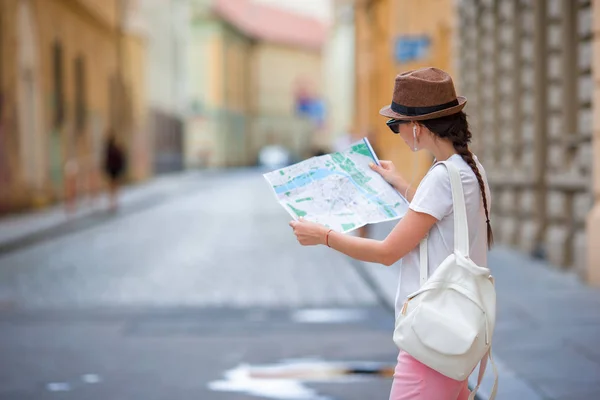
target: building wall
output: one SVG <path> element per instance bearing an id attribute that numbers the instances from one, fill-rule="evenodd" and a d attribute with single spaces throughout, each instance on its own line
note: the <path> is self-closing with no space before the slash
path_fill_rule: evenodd
<path id="1" fill-rule="evenodd" d="M 104 137 L 113 117 L 111 91 L 118 70 L 116 23 L 116 2 L 111 0 L 106 3 L 109 7 L 99 9 L 88 1 L 44 0 L 7 0 L 0 3 L 1 23 L 0 56 L 3 105 L 1 126 L 0 174 L 7 183 L 0 195 L 0 209 L 5 211 L 43 205 L 63 197 L 65 168 L 68 161 L 77 166 L 76 181 L 79 196 L 95 193 L 102 185 L 100 169 Z M 144 53 L 140 47 L 136 54 L 131 56 L 132 75 L 139 75 L 142 64 L 134 59 Z M 131 133 L 123 130 L 119 134 L 124 145 L 130 146 Z M 142 165 L 130 172 L 130 178 L 141 178 Z M 140 82 L 124 82 L 125 87 L 135 91 Z M 129 117 L 130 122 L 140 125 L 138 121 Z M 58 85 L 57 75 L 63 84 Z"/>
<path id="2" fill-rule="evenodd" d="M 459 55 L 462 87 L 470 102 L 466 110 L 473 118 L 476 139 L 474 146 L 487 170 L 493 192 L 494 201 L 492 221 L 498 241 L 547 258 L 556 265 L 574 269 L 584 277 L 587 271 L 585 221 L 593 201 L 591 186 L 592 169 L 592 108 L 593 86 L 592 63 L 592 9 L 590 1 L 532 0 L 488 1 L 482 2 L 469 0 L 460 2 L 460 51 Z"/>
<path id="3" fill-rule="evenodd" d="M 339 137 L 350 133 L 353 128 L 355 96 L 355 73 L 354 64 L 355 40 L 354 17 L 352 3 L 346 0 L 337 0 L 334 5 L 334 15 L 329 37 L 323 52 L 324 82 L 323 82 L 327 107 L 327 127 L 329 146 Z"/>
<path id="4" fill-rule="evenodd" d="M 130 174 L 136 180 L 149 178 L 154 172 L 152 167 L 154 160 L 153 138 L 148 121 L 149 114 L 148 109 L 146 78 L 145 66 L 148 65 L 146 54 L 147 41 L 142 37 L 136 34 L 129 34 L 123 40 L 123 52 L 125 56 L 123 71 L 124 70 L 125 82 L 129 82 L 127 88 L 130 104 L 131 121 L 128 128 L 130 135 L 128 147 L 131 153 Z"/>
<path id="5" fill-rule="evenodd" d="M 395 76 L 402 72 L 426 66 L 436 66 L 454 75 L 453 62 L 453 38 L 455 15 L 452 0 L 422 0 L 417 3 L 409 0 L 362 0 L 355 3 L 356 55 L 356 91 L 355 108 L 357 136 L 363 136 L 370 132 L 374 133 L 374 147 L 380 158 L 393 160 L 401 173 L 410 180 L 414 173 L 416 185 L 429 168 L 432 160 L 428 154 L 421 152 L 417 155 L 417 171 L 414 170 L 414 158 L 412 152 L 399 137 L 392 134 L 385 124 L 385 118 L 379 115 L 380 108 L 391 102 Z M 399 38 L 413 38 L 425 35 L 430 39 L 429 51 L 417 59 L 405 61 L 398 60 L 395 56 L 394 49 Z"/>
<path id="6" fill-rule="evenodd" d="M 221 86 L 223 70 L 221 24 L 215 20 L 207 20 L 203 17 L 198 17 L 192 20 L 190 43 L 188 55 L 189 69 L 195 73 L 190 75 L 189 93 L 190 99 L 190 109 L 186 122 L 185 145 L 185 165 L 190 168 L 208 166 L 217 166 L 221 161 L 215 157 L 215 151 L 218 147 L 218 134 L 219 128 L 218 113 L 223 102 Z"/>
<path id="7" fill-rule="evenodd" d="M 317 135 L 319 131 L 308 121 L 303 117 L 297 115 L 296 110 L 297 89 L 299 84 L 306 88 L 308 92 L 320 96 L 323 82 L 322 53 L 295 47 L 259 42 L 253 50 L 251 62 L 253 72 L 251 95 L 251 112 L 254 116 L 252 132 L 254 146 L 253 153 L 257 154 L 258 146 L 273 142 L 283 145 L 288 148 L 298 157 L 303 157 L 307 156 L 318 139 Z"/>
<path id="8" fill-rule="evenodd" d="M 43 164 L 48 164 L 52 172 L 51 183 L 57 194 L 61 194 L 65 164 L 67 160 L 77 160 L 82 170 L 97 169 L 97 164 L 101 159 L 103 136 L 111 123 L 110 106 L 110 93 L 111 81 L 115 79 L 117 67 L 116 50 L 116 37 L 114 31 L 114 20 L 95 20 L 94 14 L 86 12 L 87 8 L 74 6 L 68 2 L 36 0 L 35 5 L 39 41 L 40 67 L 39 72 L 43 95 L 43 137 L 54 143 L 50 146 L 44 146 L 51 151 L 43 156 Z M 79 56 L 83 61 L 86 123 L 78 128 L 76 120 L 76 60 Z M 62 66 L 63 114 L 62 118 L 57 115 L 59 105 L 56 97 L 55 64 L 54 58 L 58 57 Z"/>
<path id="9" fill-rule="evenodd" d="M 310 81 L 313 88 L 320 88 L 322 84 L 322 58 L 320 52 L 302 47 L 272 43 L 247 34 L 239 27 L 215 13 L 212 1 L 193 0 L 191 10 L 191 28 L 188 64 L 190 72 L 189 97 L 190 106 L 186 124 L 185 147 L 187 167 L 238 167 L 256 164 L 259 150 L 265 145 L 276 142 L 288 147 L 298 156 L 305 156 L 310 148 L 314 129 L 308 119 L 295 115 L 297 82 L 301 79 Z"/>
<path id="10" fill-rule="evenodd" d="M 191 16 L 189 0 L 143 0 L 139 5 L 146 21 L 148 37 L 147 62 L 147 90 L 149 107 L 178 116 L 184 115 L 188 102 L 187 84 L 190 77 L 187 63 Z"/>
<path id="11" fill-rule="evenodd" d="M 102 24 L 110 26 L 115 26 L 119 17 L 119 7 L 122 6 L 118 4 L 120 0 L 103 0 L 101 3 L 96 0 L 75 0 L 75 2 L 79 2 L 86 10 L 86 11 L 92 15 L 92 18 Z"/>
<path id="12" fill-rule="evenodd" d="M 277 142 L 288 147 L 298 155 L 305 155 L 310 147 L 312 138 L 312 127 L 309 122 L 295 114 L 295 91 L 298 78 L 311 78 L 314 87 L 320 87 L 322 71 L 321 57 L 320 53 L 299 48 L 262 42 L 249 38 L 230 25 L 211 16 L 198 15 L 193 22 L 190 50 L 190 68 L 196 72 L 191 80 L 190 100 L 192 107 L 186 130 L 186 166 L 191 167 L 205 166 L 214 167 L 236 167 L 255 164 L 260 147 L 271 142 Z"/>
<path id="13" fill-rule="evenodd" d="M 220 123 L 222 135 L 221 155 L 225 166 L 234 167 L 246 166 L 252 163 L 249 149 L 250 139 L 250 132 L 249 127 L 252 116 L 250 112 L 250 91 L 252 70 L 248 67 L 251 63 L 251 55 L 254 45 L 249 38 L 237 30 L 228 25 L 224 25 L 222 46 L 223 64 L 223 100 L 220 116 Z"/>
<path id="14" fill-rule="evenodd" d="M 585 276 L 589 282 L 596 286 L 600 286 L 600 248 L 597 243 L 600 243 L 600 100 L 600 1 L 594 0 L 592 3 L 592 46 L 593 56 L 592 60 L 593 94 L 592 102 L 593 110 L 593 133 L 591 150 L 592 154 L 592 176 L 593 184 L 592 188 L 594 205 L 586 220 L 586 236 L 587 252 L 585 252 L 587 266 Z"/>
<path id="15" fill-rule="evenodd" d="M 33 172 L 22 167 L 23 141 L 34 142 L 28 146 L 35 146 L 38 152 L 44 146 L 38 143 L 41 135 L 29 135 L 25 138 L 19 136 L 17 129 L 20 118 L 17 102 L 19 88 L 17 84 L 18 70 L 17 60 L 22 52 L 18 52 L 19 44 L 25 40 L 18 41 L 17 18 L 19 13 L 18 2 L 0 2 L 0 76 L 2 101 L 1 105 L 0 136 L 0 176 L 3 190 L 0 190 L 0 212 L 5 212 L 13 208 L 24 206 L 28 201 L 28 186 L 35 186 L 36 182 L 33 175 L 42 173 L 41 167 Z M 27 20 L 32 21 L 34 17 L 30 4 L 27 4 Z M 29 36 L 29 47 L 36 44 L 30 42 L 36 38 L 32 32 Z M 36 70 L 37 66 L 33 65 L 31 69 Z M 36 82 L 37 87 L 40 83 Z"/>
<path id="16" fill-rule="evenodd" d="M 148 116 L 149 120 L 148 133 L 152 140 L 151 144 L 154 172 L 159 173 L 182 169 L 186 163 L 185 144 L 185 121 L 190 105 L 190 80 L 193 75 L 189 73 L 189 64 L 191 25 L 191 0 L 145 0 L 140 3 L 141 13 L 145 16 L 147 27 L 147 70 L 146 79 Z"/>
<path id="17" fill-rule="evenodd" d="M 249 122 L 249 93 L 250 81 L 249 56 L 252 44 L 251 40 L 230 26 L 212 17 L 194 20 L 190 48 L 190 69 L 196 71 L 191 82 L 190 101 L 192 105 L 186 130 L 185 149 L 187 167 L 235 167 L 247 165 L 252 162 L 247 149 Z"/>

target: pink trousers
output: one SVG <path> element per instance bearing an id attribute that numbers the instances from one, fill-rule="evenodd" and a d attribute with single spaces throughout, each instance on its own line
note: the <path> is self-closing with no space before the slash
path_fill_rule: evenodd
<path id="1" fill-rule="evenodd" d="M 467 380 L 461 382 L 447 377 L 421 363 L 405 352 L 400 351 L 392 385 L 390 400 L 467 400 L 470 393 Z"/>

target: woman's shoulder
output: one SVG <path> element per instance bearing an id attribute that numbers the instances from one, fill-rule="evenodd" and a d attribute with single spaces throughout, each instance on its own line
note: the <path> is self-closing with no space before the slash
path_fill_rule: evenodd
<path id="1" fill-rule="evenodd" d="M 437 194 L 445 190 L 450 194 L 450 180 L 449 175 L 445 166 L 441 162 L 437 162 L 433 164 L 427 173 L 420 182 L 416 190 L 431 192 L 434 187 Z"/>
<path id="2" fill-rule="evenodd" d="M 456 165 L 460 167 L 461 175 L 467 174 L 468 175 L 474 174 L 474 172 L 470 165 L 459 155 L 457 154 L 452 157 L 452 161 L 454 161 Z M 479 170 L 482 175 L 485 171 L 482 165 L 477 156 L 473 153 L 473 159 Z"/>
<path id="3" fill-rule="evenodd" d="M 423 179 L 429 183 L 447 183 L 449 187 L 449 176 L 446 168 L 443 163 L 438 161 L 433 164 Z M 459 154 L 455 154 L 446 161 L 450 162 L 458 168 L 463 181 L 469 181 L 476 178 L 475 173 L 469 165 Z M 480 173 L 485 180 L 487 179 L 485 170 L 476 155 L 472 155 L 475 161 Z"/>
<path id="4" fill-rule="evenodd" d="M 451 163 L 458 168 L 462 176 L 465 165 L 468 169 L 469 168 L 465 161 L 464 161 L 460 155 L 455 154 L 444 162 L 440 161 L 436 161 L 429 170 L 427 175 L 429 175 L 435 179 L 439 180 L 440 179 L 449 181 L 449 175 L 446 167 L 443 163 Z"/>

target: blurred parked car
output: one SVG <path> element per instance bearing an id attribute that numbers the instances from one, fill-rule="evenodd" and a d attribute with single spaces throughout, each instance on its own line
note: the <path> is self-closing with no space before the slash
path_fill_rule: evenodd
<path id="1" fill-rule="evenodd" d="M 274 170 L 285 167 L 292 164 L 292 157 L 289 151 L 285 147 L 278 145 L 269 145 L 262 148 L 259 153 L 258 158 L 258 166 L 270 170 Z"/>

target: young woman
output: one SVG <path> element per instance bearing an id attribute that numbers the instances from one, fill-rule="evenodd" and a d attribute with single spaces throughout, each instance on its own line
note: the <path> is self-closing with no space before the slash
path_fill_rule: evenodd
<path id="1" fill-rule="evenodd" d="M 490 213 L 490 194 L 484 169 L 468 148 L 471 137 L 466 116 L 462 110 L 467 100 L 463 97 L 457 97 L 451 77 L 445 72 L 435 68 L 426 68 L 403 73 L 396 77 L 392 104 L 381 109 L 380 114 L 392 118 L 386 123 L 394 133 L 399 135 L 413 151 L 425 150 L 431 153 L 437 161 L 450 161 L 459 169 L 465 197 L 470 244 L 470 257 L 478 265 L 487 267 L 487 251 L 493 240 L 489 217 Z M 396 301 L 396 315 L 398 315 L 407 295 L 419 289 L 419 242 L 428 234 L 428 262 L 429 274 L 433 273 L 439 264 L 454 250 L 454 226 L 452 192 L 448 172 L 443 165 L 434 164 L 415 191 L 395 170 L 393 163 L 389 161 L 381 161 L 381 166 L 371 165 L 372 169 L 377 172 L 410 202 L 409 210 L 384 240 L 380 241 L 345 235 L 331 230 L 321 225 L 304 220 L 289 223 L 301 245 L 325 244 L 334 249 L 358 260 L 379 263 L 389 266 L 402 258 Z M 470 396 L 466 381 L 455 381 L 422 364 L 405 352 L 400 350 L 389 400 L 465 400 Z"/>

